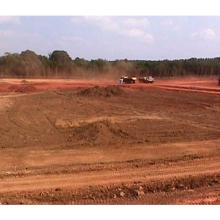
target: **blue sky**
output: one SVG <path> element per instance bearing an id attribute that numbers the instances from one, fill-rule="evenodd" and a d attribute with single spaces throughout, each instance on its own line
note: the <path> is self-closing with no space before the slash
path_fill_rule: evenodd
<path id="1" fill-rule="evenodd" d="M 134 17 L 117 16 L 113 17 L 75 16 L 63 16 L 34 17 L 30 16 L 14 17 L 4 17 L 0 16 L 0 54 L 7 52 L 20 52 L 27 49 L 33 50 L 39 54 L 47 55 L 54 50 L 66 50 L 73 58 L 78 57 L 82 57 L 88 59 L 93 59 L 100 58 L 112 60 L 117 59 L 148 59 L 152 60 L 167 59 L 174 59 L 196 57 L 215 57 L 220 56 L 220 17 L 185 17 L 150 16 L 144 17 L 140 16 Z"/>

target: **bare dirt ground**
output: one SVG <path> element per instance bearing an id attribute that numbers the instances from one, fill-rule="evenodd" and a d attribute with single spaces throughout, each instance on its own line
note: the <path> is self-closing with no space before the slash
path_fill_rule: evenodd
<path id="1" fill-rule="evenodd" d="M 5 79 L 0 81 L 0 202 L 4 204 L 220 204 L 220 89 L 217 85 L 217 81 L 208 79 L 161 80 L 151 85 L 140 84 L 119 86 L 112 81 L 40 80 L 29 80 Z"/>

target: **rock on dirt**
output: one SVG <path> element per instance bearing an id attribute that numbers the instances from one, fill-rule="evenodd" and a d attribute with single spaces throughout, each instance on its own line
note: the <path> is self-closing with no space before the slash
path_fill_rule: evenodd
<path id="1" fill-rule="evenodd" d="M 125 194 L 122 190 L 120 193 L 121 198 L 122 197 L 126 196 L 125 195 Z"/>
<path id="2" fill-rule="evenodd" d="M 116 199 L 117 197 L 116 193 L 115 195 L 114 193 L 113 198 Z"/>
<path id="3" fill-rule="evenodd" d="M 135 193 L 136 197 L 140 197 L 145 195 L 144 191 L 142 190 L 135 190 Z"/>

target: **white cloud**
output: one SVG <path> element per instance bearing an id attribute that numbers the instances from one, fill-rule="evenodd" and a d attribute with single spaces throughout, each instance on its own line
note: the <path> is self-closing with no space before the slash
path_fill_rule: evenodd
<path id="1" fill-rule="evenodd" d="M 170 30 L 177 31 L 179 31 L 181 28 L 178 24 L 171 19 L 167 19 L 169 18 L 166 19 L 161 21 L 160 24 L 161 26 Z"/>
<path id="2" fill-rule="evenodd" d="M 10 24 L 8 23 L 19 24 L 20 22 L 20 18 L 17 16 L 0 16 L 0 24 Z"/>
<path id="3" fill-rule="evenodd" d="M 134 28 L 132 29 L 127 30 L 126 29 L 125 34 L 132 37 L 139 37 L 144 36 L 145 32 L 139 29 L 137 29 Z"/>
<path id="4" fill-rule="evenodd" d="M 77 44 L 84 45 L 88 42 L 86 41 L 80 37 L 74 36 L 61 36 L 60 41 L 59 40 L 60 45 L 64 46 L 65 44 L 65 46 L 71 44 Z"/>
<path id="5" fill-rule="evenodd" d="M 61 40 L 66 41 L 78 42 L 83 41 L 83 39 L 79 37 L 73 36 L 63 36 L 62 35 Z"/>
<path id="6" fill-rule="evenodd" d="M 104 30 L 113 31 L 118 31 L 119 29 L 119 25 L 115 20 L 110 17 L 104 16 L 106 17 L 94 16 L 86 16 L 81 18 L 88 23 L 93 24 L 91 25 L 95 25 L 99 27 Z"/>
<path id="7" fill-rule="evenodd" d="M 123 34 L 126 36 L 133 37 L 133 38 L 137 38 L 147 43 L 152 43 L 154 40 L 153 36 L 150 34 L 149 34 L 142 30 L 141 29 L 133 28 L 134 29 L 125 30 L 122 32 L 120 33 Z"/>
<path id="8" fill-rule="evenodd" d="M 0 31 L 0 38 L 5 38 L 9 37 L 13 35 L 13 31 L 7 30 L 3 31 Z"/>
<path id="9" fill-rule="evenodd" d="M 84 17 L 73 17 L 72 16 L 71 21 L 75 23 L 88 23 L 97 27 L 104 31 L 114 32 L 114 33 L 131 38 L 133 38 L 137 39 L 146 43 L 152 43 L 154 42 L 154 38 L 148 31 L 150 24 L 149 20 L 146 18 L 140 18 L 120 17 L 120 20 L 116 17 L 112 17 L 104 16 L 105 17 L 97 16 L 86 16 Z"/>
<path id="10" fill-rule="evenodd" d="M 161 25 L 164 26 L 173 26 L 174 24 L 173 20 L 171 19 L 168 19 L 161 21 Z"/>
<path id="11" fill-rule="evenodd" d="M 126 28 L 148 28 L 150 25 L 150 23 L 148 19 L 146 18 L 127 18 L 121 22 L 126 26 L 128 27 Z"/>
<path id="12" fill-rule="evenodd" d="M 217 36 L 214 30 L 210 28 L 206 28 L 208 29 L 204 29 L 200 31 L 192 33 L 192 37 L 197 39 L 208 40 L 212 40 L 216 39 Z"/>

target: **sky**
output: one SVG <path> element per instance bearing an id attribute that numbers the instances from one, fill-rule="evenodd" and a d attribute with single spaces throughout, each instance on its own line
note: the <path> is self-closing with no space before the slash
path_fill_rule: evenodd
<path id="1" fill-rule="evenodd" d="M 66 50 L 73 59 L 77 57 L 88 59 L 95 59 L 100 58 L 109 60 L 122 59 L 162 60 L 163 59 L 176 59 L 196 57 L 198 58 L 215 57 L 220 57 L 220 17 L 208 16 L 204 17 L 170 16 L 135 16 L 128 17 L 126 16 L 62 16 L 24 16 L 18 17 L 14 16 L 8 17 L 0 16 L 0 56 L 7 52 L 20 52 L 28 49 L 34 51 L 38 54 L 47 55 L 55 50 Z"/>

